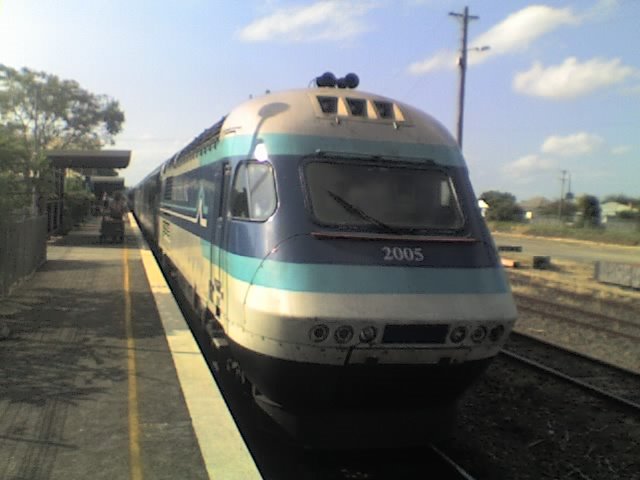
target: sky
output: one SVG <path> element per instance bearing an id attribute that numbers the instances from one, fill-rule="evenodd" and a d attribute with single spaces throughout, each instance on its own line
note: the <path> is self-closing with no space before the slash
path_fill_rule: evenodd
<path id="1" fill-rule="evenodd" d="M 184 0 L 171 2 L 163 0 L 0 0 L 0 63 L 16 68 L 26 67 L 78 81 L 84 89 L 118 99 L 127 119 L 112 148 L 132 150 L 132 164 L 121 173 L 130 187 L 242 101 L 265 92 L 307 87 L 314 78 L 327 70 L 341 76 L 354 71 L 360 78 L 360 89 L 408 103 L 434 116 L 455 135 L 457 115 L 458 71 L 456 64 L 461 42 L 461 20 L 449 13 L 462 13 L 466 5 L 476 18 L 469 23 L 463 151 L 477 195 L 490 189 L 511 192 L 521 201 L 537 196 L 559 198 L 563 169 L 570 176 L 572 193 L 603 197 L 612 193 L 640 197 L 640 0 L 585 0 L 540 2 L 489 0 Z"/>

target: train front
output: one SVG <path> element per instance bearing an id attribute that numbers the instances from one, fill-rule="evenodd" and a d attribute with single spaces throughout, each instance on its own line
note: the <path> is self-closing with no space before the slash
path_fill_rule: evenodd
<path id="1" fill-rule="evenodd" d="M 380 437 L 381 432 L 405 432 L 419 430 L 424 440 L 447 430 L 458 398 L 481 373 L 503 345 L 515 321 L 516 312 L 511 293 L 490 235 L 479 213 L 464 161 L 454 140 L 435 120 L 412 107 L 378 96 L 347 90 L 321 88 L 266 97 L 265 103 L 287 105 L 283 112 L 263 124 L 258 135 L 264 160 L 272 163 L 279 202 L 275 215 L 262 227 L 268 252 L 256 270 L 244 296 L 242 323 L 229 323 L 228 332 L 243 369 L 256 388 L 256 399 L 269 414 L 294 433 L 329 429 L 343 439 L 347 432 L 359 431 L 364 438 Z"/>

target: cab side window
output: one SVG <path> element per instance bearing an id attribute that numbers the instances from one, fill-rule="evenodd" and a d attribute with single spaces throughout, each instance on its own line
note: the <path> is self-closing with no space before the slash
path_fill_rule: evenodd
<path id="1" fill-rule="evenodd" d="M 244 162 L 237 167 L 231 191 L 230 207 L 230 215 L 235 218 L 253 221 L 263 221 L 269 218 L 275 211 L 277 204 L 277 199 L 272 166 L 268 163 L 262 162 Z"/>

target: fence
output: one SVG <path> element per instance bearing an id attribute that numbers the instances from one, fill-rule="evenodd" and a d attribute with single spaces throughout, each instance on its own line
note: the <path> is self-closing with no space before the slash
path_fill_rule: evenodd
<path id="1" fill-rule="evenodd" d="M 47 215 L 42 215 L 21 220 L 0 222 L 0 297 L 8 295 L 12 287 L 31 274 L 46 261 Z"/>
<path id="2" fill-rule="evenodd" d="M 608 231 L 613 231 L 627 233 L 640 232 L 640 220 L 636 219 L 631 219 L 617 218 L 612 216 L 608 216 L 603 220 L 603 224 Z"/>

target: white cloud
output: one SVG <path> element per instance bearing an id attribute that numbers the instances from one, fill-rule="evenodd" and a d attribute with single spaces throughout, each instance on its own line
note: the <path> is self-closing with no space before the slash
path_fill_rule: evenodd
<path id="1" fill-rule="evenodd" d="M 596 58 L 581 63 L 574 57 L 569 57 L 560 65 L 544 67 L 539 62 L 535 62 L 530 70 L 516 74 L 512 85 L 516 91 L 529 95 L 557 99 L 575 98 L 600 88 L 622 82 L 635 72 L 634 68 L 622 65 L 619 58 L 608 60 Z"/>
<path id="2" fill-rule="evenodd" d="M 608 18 L 614 11 L 618 9 L 619 5 L 619 0 L 598 0 L 593 6 L 584 13 L 583 17 L 586 19 L 596 21 L 601 21 Z"/>
<path id="3" fill-rule="evenodd" d="M 622 155 L 628 153 L 632 151 L 632 147 L 628 145 L 622 145 L 614 147 L 611 150 L 611 154 L 616 155 Z"/>
<path id="4" fill-rule="evenodd" d="M 538 38 L 565 25 L 576 25 L 581 21 L 569 8 L 559 9 L 541 5 L 532 5 L 510 15 L 504 20 L 476 38 L 470 43 L 470 47 L 490 46 L 490 50 L 483 52 L 469 51 L 469 63 L 481 63 L 494 56 L 507 54 L 524 50 L 528 47 Z"/>
<path id="5" fill-rule="evenodd" d="M 504 173 L 516 179 L 524 179 L 543 173 L 545 173 L 556 168 L 554 164 L 551 160 L 541 157 L 535 154 L 531 154 L 520 158 L 510 163 L 506 164 L 503 168 Z"/>
<path id="6" fill-rule="evenodd" d="M 640 94 L 640 85 L 633 85 L 635 86 L 630 86 L 623 89 L 622 92 L 622 93 L 630 95 L 636 95 Z"/>
<path id="7" fill-rule="evenodd" d="M 321 0 L 307 6 L 301 7 L 297 6 L 280 9 L 269 15 L 253 22 L 239 32 L 240 39 L 247 42 L 279 41 L 292 42 L 331 40 L 335 41 L 355 36 L 369 30 L 363 19 L 364 15 L 372 9 L 377 7 L 377 3 L 370 1 Z"/>
<path id="8" fill-rule="evenodd" d="M 580 132 L 566 136 L 551 136 L 546 139 L 541 147 L 541 151 L 548 154 L 564 156 L 574 156 L 587 154 L 594 151 L 604 144 L 604 140 L 597 135 L 591 134 L 584 132 Z"/>
<path id="9" fill-rule="evenodd" d="M 520 10 L 510 15 L 502 21 L 474 39 L 469 44 L 468 64 L 479 64 L 493 57 L 521 51 L 525 49 L 538 38 L 564 25 L 574 25 L 580 23 L 580 19 L 569 8 L 561 9 L 540 5 L 533 5 Z M 424 74 L 434 70 L 455 66 L 458 53 L 444 50 L 422 61 L 412 63 L 408 68 L 409 73 L 417 75 Z M 472 50 L 475 46 L 479 48 L 485 46 L 490 46 L 489 50 L 479 52 Z"/>
<path id="10" fill-rule="evenodd" d="M 416 75 L 424 74 L 428 72 L 445 68 L 453 68 L 456 64 L 456 54 L 450 51 L 442 51 L 435 54 L 435 55 L 424 60 L 412 63 L 408 68 L 409 73 Z"/>

